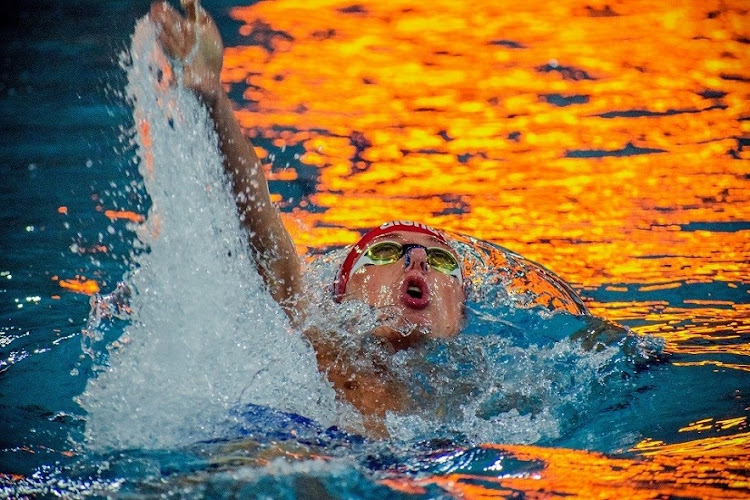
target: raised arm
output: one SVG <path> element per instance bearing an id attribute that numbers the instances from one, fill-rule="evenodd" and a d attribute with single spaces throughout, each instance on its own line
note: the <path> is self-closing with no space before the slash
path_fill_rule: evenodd
<path id="1" fill-rule="evenodd" d="M 197 0 L 187 0 L 182 3 L 190 19 L 184 18 L 165 3 L 152 4 L 151 19 L 162 28 L 158 39 L 172 57 L 182 62 L 184 84 L 195 91 L 206 105 L 215 125 L 226 170 L 231 177 L 241 220 L 247 231 L 249 243 L 256 256 L 258 269 L 275 300 L 280 304 L 294 324 L 303 324 L 302 312 L 305 307 L 302 292 L 300 260 L 290 236 L 283 225 L 275 207 L 271 202 L 266 180 L 258 158 L 235 118 L 231 104 L 219 80 L 222 63 L 223 48 L 220 35 L 214 22 L 197 4 Z M 408 393 L 397 379 L 383 366 L 372 363 L 366 351 L 355 348 L 342 356 L 340 339 L 314 328 L 308 328 L 303 332 L 315 349 L 320 370 L 326 374 L 340 395 L 355 406 L 363 415 L 366 429 L 375 436 L 388 435 L 382 419 L 387 411 L 402 411 L 410 405 Z"/>
<path id="2" fill-rule="evenodd" d="M 218 135 L 218 144 L 224 158 L 224 167 L 231 178 L 241 222 L 247 231 L 249 244 L 256 256 L 258 270 L 271 294 L 295 323 L 300 320 L 301 279 L 300 260 L 291 237 L 281 221 L 278 211 L 271 201 L 267 183 L 260 162 L 250 142 L 244 135 L 233 111 L 231 103 L 220 81 L 223 53 L 221 37 L 213 20 L 198 4 L 197 0 L 182 0 L 188 18 L 182 16 L 165 2 L 153 3 L 149 16 L 160 28 L 159 41 L 170 56 L 182 63 L 184 84 L 196 92 L 208 109 Z"/>

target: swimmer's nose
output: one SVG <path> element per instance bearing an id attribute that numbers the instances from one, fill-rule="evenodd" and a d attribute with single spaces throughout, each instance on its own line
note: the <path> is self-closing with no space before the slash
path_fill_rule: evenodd
<path id="1" fill-rule="evenodd" d="M 425 249 L 420 247 L 415 247 L 407 250 L 404 262 L 404 266 L 406 270 L 417 269 L 425 273 L 428 271 L 427 254 Z"/>

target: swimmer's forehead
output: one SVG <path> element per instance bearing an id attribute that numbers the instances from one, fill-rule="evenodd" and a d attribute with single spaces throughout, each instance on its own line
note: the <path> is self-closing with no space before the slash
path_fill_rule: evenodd
<path id="1" fill-rule="evenodd" d="M 425 246 L 435 246 L 449 250 L 453 250 L 451 246 L 436 237 L 427 234 L 408 231 L 395 231 L 376 237 L 368 246 L 381 241 L 394 241 L 403 244 L 414 243 L 425 244 Z"/>

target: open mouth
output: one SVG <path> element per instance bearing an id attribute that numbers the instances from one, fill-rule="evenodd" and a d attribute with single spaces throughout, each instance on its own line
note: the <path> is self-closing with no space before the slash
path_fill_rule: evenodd
<path id="1" fill-rule="evenodd" d="M 401 291 L 401 300 L 404 305 L 413 309 L 425 309 L 429 304 L 429 300 L 428 287 L 426 281 L 420 276 L 409 276 L 403 283 Z"/>

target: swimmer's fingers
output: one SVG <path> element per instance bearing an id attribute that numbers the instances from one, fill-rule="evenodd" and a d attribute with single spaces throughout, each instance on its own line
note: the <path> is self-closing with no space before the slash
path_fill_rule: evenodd
<path id="1" fill-rule="evenodd" d="M 196 22 L 198 19 L 197 15 L 200 10 L 199 1 L 197 0 L 181 0 L 181 7 L 185 10 L 187 19 L 192 22 Z"/>
<path id="2" fill-rule="evenodd" d="M 166 50 L 170 56 L 180 59 L 184 59 L 187 56 L 189 49 L 195 41 L 194 29 L 189 24 L 178 12 L 165 2 L 155 2 L 151 7 L 150 14 L 152 21 L 160 27 L 158 35 L 159 41 Z"/>
<path id="3" fill-rule="evenodd" d="M 223 46 L 218 28 L 213 20 L 204 9 L 202 9 L 196 0 L 185 0 L 183 4 L 192 20 L 187 19 L 165 2 L 152 3 L 150 14 L 152 21 L 159 27 L 158 40 L 169 56 L 181 62 L 184 70 L 184 82 L 186 86 L 195 90 L 207 97 L 216 95 L 221 88 L 219 79 L 223 57 Z"/>

